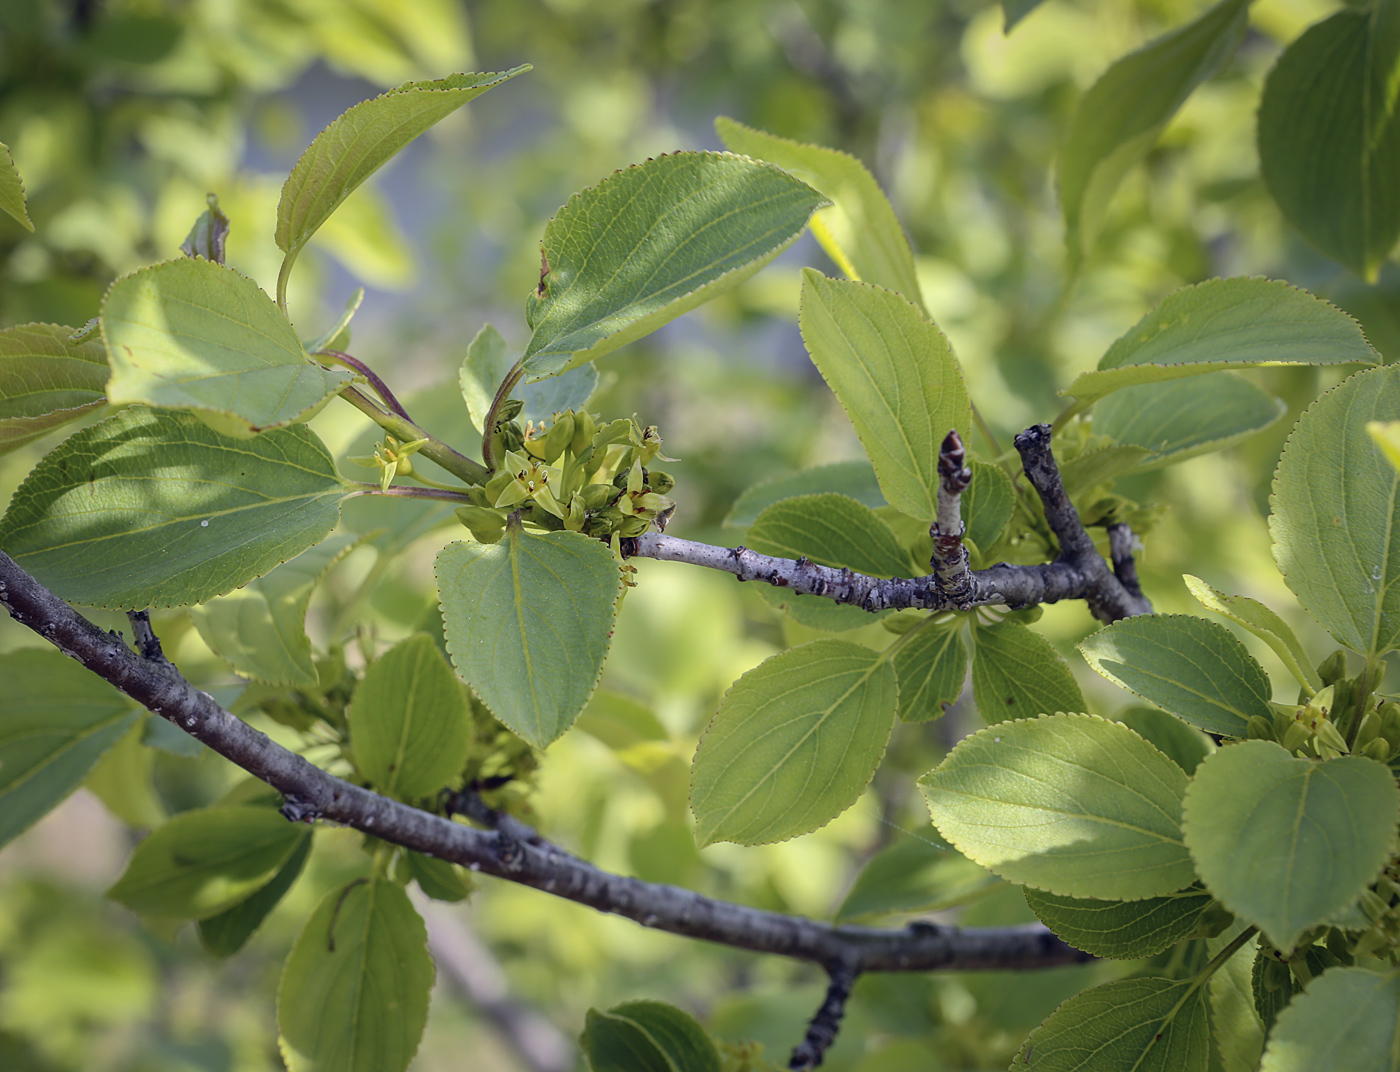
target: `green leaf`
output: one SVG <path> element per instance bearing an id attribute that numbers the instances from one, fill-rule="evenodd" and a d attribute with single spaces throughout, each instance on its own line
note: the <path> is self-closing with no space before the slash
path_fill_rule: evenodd
<path id="1" fill-rule="evenodd" d="M 527 320 L 533 334 L 525 353 L 526 379 L 536 380 L 560 373 L 643 336 L 751 276 L 797 238 L 813 211 L 827 202 L 812 189 L 774 166 L 727 154 L 679 152 L 628 167 L 572 197 L 546 228 L 542 249 L 544 268 L 538 289 L 527 300 Z"/>
<path id="2" fill-rule="evenodd" d="M 1258 142 L 1261 176 L 1283 213 L 1319 250 L 1340 261 L 1373 283 L 1400 234 L 1400 196 L 1393 180 L 1400 168 L 1400 126 L 1395 113 L 1395 84 L 1400 67 L 1393 5 L 1384 2 L 1341 11 L 1310 28 L 1286 49 L 1266 81 L 1258 116 Z"/>
<path id="3" fill-rule="evenodd" d="M 1192 934 L 1215 899 L 1198 884 L 1168 895 L 1127 902 L 1064 897 L 1029 888 L 1024 889 L 1027 902 L 1038 918 L 1057 935 L 1072 946 L 1097 956 L 1118 959 L 1135 959 L 1155 956 Z"/>
<path id="4" fill-rule="evenodd" d="M 330 538 L 239 589 L 189 610 L 194 625 L 209 648 L 242 676 L 273 684 L 315 686 L 319 680 L 312 657 L 312 646 L 305 630 L 306 613 L 314 590 L 332 567 L 358 543 L 357 537 L 344 535 Z"/>
<path id="5" fill-rule="evenodd" d="M 1302 988 L 1287 964 L 1277 958 L 1273 952 L 1259 948 L 1253 961 L 1251 971 L 1251 991 L 1255 1009 L 1261 1020 L 1265 1035 L 1272 1029 L 1278 1015 Z"/>
<path id="6" fill-rule="evenodd" d="M 714 1043 L 695 1019 L 674 1006 L 654 1001 L 633 1001 L 616 1006 L 606 1012 L 589 1009 L 581 1043 L 593 1072 L 720 1072 L 720 1058 Z"/>
<path id="7" fill-rule="evenodd" d="M 291 262 L 307 241 L 345 199 L 374 172 L 410 142 L 446 116 L 489 89 L 530 68 L 526 64 L 506 72 L 457 74 L 435 81 L 410 82 L 348 109 L 317 135 L 292 170 L 282 190 L 278 208 L 276 243 Z"/>
<path id="8" fill-rule="evenodd" d="M 183 812 L 160 827 L 138 845 L 123 875 L 106 895 L 143 915 L 180 919 L 203 919 L 219 914 L 268 884 L 295 851 L 305 831 L 271 808 L 251 805 L 234 805 Z"/>
<path id="9" fill-rule="evenodd" d="M 1284 282 L 1239 277 L 1207 281 L 1175 291 L 1112 345 L 1098 364 L 1098 371 L 1081 374 L 1064 392 L 1086 403 L 1125 386 L 1164 381 L 1216 371 L 1275 365 L 1379 364 L 1381 356 L 1370 346 L 1355 319 L 1330 304 Z"/>
<path id="10" fill-rule="evenodd" d="M 7 453 L 62 425 L 82 417 L 104 403 L 108 373 L 106 353 L 100 342 L 74 343 L 72 328 L 48 324 L 31 324 L 0 330 L 0 454 Z"/>
<path id="11" fill-rule="evenodd" d="M 1247 27 L 1248 0 L 1225 0 L 1195 20 L 1115 62 L 1086 93 L 1077 109 L 1058 162 L 1059 188 L 1072 262 L 1078 260 L 1099 229 L 1114 192 L 1128 171 L 1152 149 L 1163 129 L 1197 85 L 1214 75 L 1236 51 Z"/>
<path id="12" fill-rule="evenodd" d="M 56 650 L 24 649 L 0 655 L 0 677 L 5 683 L 5 700 L 0 706 L 0 845 L 4 844 L 42 817 L 78 787 L 103 754 L 134 726 L 141 713 L 125 695 Z"/>
<path id="13" fill-rule="evenodd" d="M 703 846 L 718 841 L 758 844 L 783 840 L 820 828 L 853 804 L 868 784 L 884 752 L 894 722 L 898 696 L 894 672 L 880 654 L 844 640 L 820 640 L 776 654 L 742 676 L 724 696 L 697 749 L 692 770 L 691 801 L 695 815 L 697 842 Z"/>
<path id="14" fill-rule="evenodd" d="M 594 691 L 610 641 L 621 584 L 617 562 L 606 544 L 566 530 L 534 536 L 516 524 L 495 545 L 455 542 L 438 553 L 435 569 L 448 649 L 458 671 L 501 723 L 537 747 L 545 747 L 568 729 Z"/>
<path id="15" fill-rule="evenodd" d="M 891 914 L 941 911 L 972 901 L 1005 884 L 1001 880 L 950 847 L 922 836 L 904 836 L 871 858 L 861 870 L 835 917 L 836 924 L 870 920 Z"/>
<path id="16" fill-rule="evenodd" d="M 300 876 L 312 848 L 312 830 L 300 830 L 296 846 L 271 881 L 245 900 L 218 914 L 198 921 L 198 930 L 201 944 L 208 953 L 220 957 L 231 956 L 243 947 Z"/>
<path id="17" fill-rule="evenodd" d="M 1248 719 L 1255 714 L 1269 719 L 1272 689 L 1263 668 L 1251 657 L 1242 642 L 1222 625 L 1193 616 L 1156 614 L 1123 619 L 1090 635 L 1077 646 L 1085 658 L 1100 675 L 1205 731 L 1238 738 L 1246 737 Z"/>
<path id="18" fill-rule="evenodd" d="M 471 888 L 459 868 L 447 861 L 433 858 L 417 852 L 405 851 L 404 855 L 409 873 L 424 894 L 433 899 L 453 903 L 465 900 L 470 894 Z"/>
<path id="19" fill-rule="evenodd" d="M 329 892 L 314 910 L 293 947 L 283 971 L 278 994 L 279 1047 L 289 1072 L 404 1072 L 418 1048 L 425 1024 L 435 968 L 426 947 L 427 930 L 402 888 L 387 879 L 359 880 Z"/>
<path id="20" fill-rule="evenodd" d="M 851 279 L 868 282 L 901 294 L 916 305 L 923 303 L 910 244 L 889 201 L 867 168 L 855 157 L 841 151 L 782 138 L 742 124 L 723 116 L 715 120 L 716 132 L 729 150 L 772 163 L 797 177 L 830 200 L 831 206 L 820 210 L 812 217 L 811 228 L 823 248 Z"/>
<path id="21" fill-rule="evenodd" d="M 1126 473 L 1137 470 L 1150 453 L 1147 449 L 1136 446 L 1111 445 L 1085 452 L 1063 462 L 1060 467 L 1062 479 L 1066 492 L 1071 495 L 1076 495 L 1097 485 L 1107 483 Z"/>
<path id="22" fill-rule="evenodd" d="M 1182 576 L 1189 591 L 1203 606 L 1240 625 L 1268 644 L 1301 683 L 1314 691 L 1322 689 L 1322 681 L 1292 630 L 1276 613 L 1258 601 L 1243 595 L 1228 596 L 1188 573 Z"/>
<path id="23" fill-rule="evenodd" d="M 1255 945 L 1251 943 L 1241 948 L 1212 975 L 1209 982 L 1209 993 L 1213 1039 L 1220 1054 L 1224 1072 L 1256 1072 L 1263 1049 L 1265 1032 L 1254 1003 L 1251 981 L 1251 971 L 1256 953 Z"/>
<path id="24" fill-rule="evenodd" d="M 167 820 L 169 815 L 154 786 L 153 776 L 156 753 L 154 749 L 144 744 L 142 739 L 152 720 L 166 721 L 158 716 L 148 716 L 143 720 L 138 716 L 129 731 L 119 738 L 96 763 L 82 781 L 82 785 L 96 796 L 112 814 L 132 827 L 154 828 Z"/>
<path id="25" fill-rule="evenodd" d="M 1002 0 L 1002 5 L 1004 16 L 1004 32 L 1009 34 L 1017 24 L 1039 6 L 1042 0 Z"/>
<path id="26" fill-rule="evenodd" d="M 1015 507 L 1015 491 L 1010 479 L 999 466 L 971 460 L 969 465 L 973 473 L 972 481 L 960 498 L 961 515 L 966 528 L 965 534 L 981 552 L 991 548 L 1000 537 L 1012 517 Z"/>
<path id="27" fill-rule="evenodd" d="M 247 441 L 223 436 L 192 416 L 134 407 L 76 434 L 42 459 L 17 490 L 0 525 L 0 545 L 23 567 L 67 601 L 113 609 L 165 607 L 206 601 L 248 582 L 321 541 L 335 526 L 345 489 L 322 442 L 303 425 L 274 430 Z"/>
<path id="28" fill-rule="evenodd" d="M 182 253 L 189 257 L 200 257 L 221 264 L 225 263 L 225 248 L 230 222 L 219 206 L 217 198 L 214 194 L 209 194 L 206 199 L 207 207 L 198 218 L 180 247 Z"/>
<path id="29" fill-rule="evenodd" d="M 967 673 L 968 655 L 960 627 L 944 628 L 930 626 L 922 628 L 897 651 L 893 659 L 893 665 L 899 688 L 899 718 L 906 722 L 925 722 L 939 717 L 960 698 Z"/>
<path id="30" fill-rule="evenodd" d="M 1190 884 L 1196 876 L 1179 830 L 1180 805 L 1187 781 L 1182 769 L 1125 726 L 1089 715 L 1063 714 L 996 725 L 963 740 L 920 783 L 937 829 L 966 856 L 1009 881 L 1067 896 L 1135 900 L 1172 893 Z"/>
<path id="31" fill-rule="evenodd" d="M 1189 775 L 1193 774 L 1200 762 L 1215 751 L 1215 743 L 1199 730 L 1173 715 L 1159 709 L 1145 706 L 1134 706 L 1122 710 L 1113 715 L 1113 720 L 1124 724 L 1168 756 Z"/>
<path id="32" fill-rule="evenodd" d="M 735 502 L 723 523 L 725 527 L 745 528 L 752 525 L 762 511 L 781 500 L 798 496 L 826 493 L 841 494 L 875 510 L 885 505 L 873 468 L 866 460 L 835 463 L 816 467 L 756 484 L 744 491 Z"/>
<path id="33" fill-rule="evenodd" d="M 35 227 L 27 214 L 24 185 L 7 145 L 0 143 L 0 210 L 10 216 L 32 233 Z"/>
<path id="34" fill-rule="evenodd" d="M 1137 462 L 1136 469 L 1146 470 L 1176 463 L 1204 453 L 1227 449 L 1277 421 L 1286 410 L 1284 404 L 1236 374 L 1227 372 L 1214 375 L 1124 388 L 1096 404 L 1092 430 L 1111 438 L 1115 443 L 1146 448 L 1152 455 Z"/>
<path id="35" fill-rule="evenodd" d="M 481 432 L 497 390 L 515 364 L 517 355 L 511 352 L 497 329 L 488 323 L 478 332 L 469 347 L 459 373 L 461 390 L 474 426 Z M 509 397 L 521 399 L 524 407 L 519 417 L 519 423 L 549 421 L 554 413 L 566 410 L 582 411 L 597 386 L 599 377 L 596 367 L 590 362 L 573 369 L 566 374 L 533 384 L 523 383 L 516 386 Z"/>
<path id="36" fill-rule="evenodd" d="M 1393 366 L 1359 373 L 1317 400 L 1303 413 L 1286 444 L 1274 478 L 1270 524 L 1276 563 L 1299 602 L 1345 646 L 1362 653 L 1379 654 L 1400 645 L 1400 487 L 1400 473 L 1391 467 L 1364 429 L 1368 421 L 1400 417 L 1400 374 Z"/>
<path id="37" fill-rule="evenodd" d="M 969 435 L 970 405 L 960 371 L 948 340 L 918 307 L 896 293 L 867 284 L 829 279 L 811 269 L 804 269 L 800 317 L 801 332 L 812 359 L 848 414 L 877 474 L 884 497 L 890 505 L 918 520 L 929 521 L 936 515 L 938 447 L 951 429 Z"/>
<path id="38" fill-rule="evenodd" d="M 982 719 L 990 725 L 1012 719 L 1033 717 L 1045 713 L 1085 711 L 1085 701 L 1069 667 L 1046 638 L 1018 622 L 1008 620 L 988 627 L 977 627 L 974 632 L 975 645 L 972 661 L 972 682 L 974 699 Z"/>
<path id="39" fill-rule="evenodd" d="M 1197 979 L 1174 981 L 1158 977 L 1122 980 L 1089 989 L 1068 1000 L 1027 1037 L 1012 1064 L 1013 1069 L 1027 1064 L 1038 1072 L 1097 1072 L 1122 1069 L 1137 1072 L 1207 1072 L 1209 1057 L 1209 1025 L 1205 986 Z"/>
<path id="40" fill-rule="evenodd" d="M 1400 973 L 1336 967 L 1318 977 L 1282 1011 L 1269 1038 L 1259 1072 L 1312 1072 L 1323 1069 L 1393 1072 L 1400 1068 L 1400 1050 L 1395 1042 L 1400 1035 Z"/>
<path id="41" fill-rule="evenodd" d="M 242 436 L 300 421 L 354 379 L 351 371 L 323 369 L 308 358 L 294 329 L 272 300 L 251 279 L 209 260 L 183 258 L 139 270 L 115 281 L 102 305 L 101 326 L 112 369 L 107 394 L 112 403 L 137 403 L 200 411 L 223 433 Z"/>
<path id="42" fill-rule="evenodd" d="M 472 724 L 469 706 L 460 684 L 430 636 L 420 632 L 401 642 L 367 668 L 346 712 L 353 760 L 359 773 L 380 792 L 405 800 L 435 794 L 459 777 L 471 746 Z"/>
<path id="43" fill-rule="evenodd" d="M 1400 793 L 1388 768 L 1367 759 L 1349 756 L 1327 762 L 1296 758 L 1274 742 L 1255 740 L 1224 748 L 1201 763 L 1186 795 L 1183 822 L 1187 845 L 1207 886 L 1232 913 L 1259 926 L 1273 944 L 1285 952 L 1291 949 L 1299 934 L 1349 905 L 1384 866 L 1400 812 Z"/>

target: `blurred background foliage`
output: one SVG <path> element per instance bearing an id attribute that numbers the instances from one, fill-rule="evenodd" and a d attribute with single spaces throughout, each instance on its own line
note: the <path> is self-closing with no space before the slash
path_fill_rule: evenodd
<path id="1" fill-rule="evenodd" d="M 1116 196 L 1099 240 L 1071 285 L 1052 176 L 1055 155 L 1081 93 L 1118 56 L 1201 13 L 1202 0 L 1047 0 L 1006 35 L 1000 6 L 980 0 L 172 0 L 0 0 L 0 132 L 27 184 L 34 234 L 0 218 L 0 323 L 85 323 L 115 275 L 173 255 L 212 191 L 232 221 L 227 262 L 270 288 L 280 257 L 271 238 L 281 180 L 311 137 L 346 106 L 407 79 L 533 63 L 536 69 L 443 123 L 348 201 L 316 238 L 292 288 L 291 309 L 303 337 L 321 332 L 359 284 L 367 288 L 352 345 L 440 436 L 474 439 L 454 385 L 466 344 L 487 319 L 518 345 L 544 224 L 571 192 L 639 159 L 679 148 L 717 148 L 716 115 L 856 153 L 887 189 L 914 244 L 927 303 L 961 358 L 972 393 L 1004 448 L 1015 430 L 1059 412 L 1058 390 L 1173 288 L 1222 274 L 1287 278 L 1355 313 L 1387 360 L 1400 356 L 1400 274 L 1388 267 L 1371 286 L 1314 251 L 1284 222 L 1259 180 L 1253 126 L 1263 79 L 1284 45 L 1342 5 L 1324 0 L 1257 0 L 1245 45 L 1223 73 L 1197 90 Z M 217 798 L 241 777 L 217 756 L 134 735 L 109 756 L 82 793 L 0 854 L 0 1068 L 244 1072 L 278 1068 L 273 1011 L 277 968 L 311 904 L 354 863 L 358 834 L 324 836 L 303 880 L 243 954 L 216 963 L 189 933 L 150 928 L 102 898 L 135 836 L 99 799 L 139 828 Z M 979 720 L 968 695 L 939 723 L 898 727 L 882 772 L 862 802 L 821 832 L 770 847 L 694 849 L 685 791 L 690 754 L 719 696 L 739 674 L 805 633 L 724 575 L 645 561 L 623 610 L 600 695 L 575 731 L 552 747 L 525 802 L 546 834 L 603 866 L 774 909 L 831 917 L 864 859 L 906 831 L 932 836 L 912 781 Z M 606 387 L 590 408 L 659 425 L 679 483 L 672 533 L 735 543 L 720 523 L 738 493 L 756 481 L 861 453 L 849 423 L 806 358 L 795 326 L 800 266 L 836 271 L 808 238 L 740 290 L 600 362 Z M 662 936 L 533 891 L 490 881 L 452 912 L 494 951 L 513 994 L 573 1037 L 588 1006 L 659 996 L 697 1012 L 721 1038 L 761 1040 L 782 1060 L 821 998 L 815 970 Z M 1279 369 L 1249 374 L 1289 404 L 1287 418 L 1238 448 L 1135 478 L 1124 493 L 1168 507 L 1142 558 L 1145 586 L 1160 611 L 1192 611 L 1181 573 L 1268 601 L 1306 634 L 1319 658 L 1331 649 L 1299 614 L 1268 556 L 1268 485 L 1283 439 L 1302 407 L 1339 377 L 1323 369 Z M 1019 976 L 865 977 L 827 1065 L 836 1072 L 1003 1068 L 1026 1031 L 1103 966 Z M 391 529 L 350 554 L 312 605 L 313 636 L 353 625 L 352 663 L 434 620 L 431 555 L 452 534 L 425 530 L 421 504 L 366 502 L 347 510 L 347 527 Z M 417 1070 L 532 1068 L 441 974 Z M 231 703 L 239 687 L 178 611 L 155 616 L 175 662 Z M 1048 608 L 1040 626 L 1078 668 L 1092 707 L 1110 714 L 1128 698 L 1084 669 L 1071 647 L 1093 624 L 1077 605 Z M 348 407 L 330 407 L 314 425 L 333 450 L 366 453 L 375 436 Z M 1017 890 L 1002 889 L 962 912 L 970 926 L 1032 919 Z M 0 460 L 0 503 L 54 440 Z M 38 641 L 5 619 L 0 651 Z M 1243 637 L 1271 671 L 1272 652 Z"/>

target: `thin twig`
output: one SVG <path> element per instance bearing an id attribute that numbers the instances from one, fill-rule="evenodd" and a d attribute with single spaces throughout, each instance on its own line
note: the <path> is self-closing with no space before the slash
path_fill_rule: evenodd
<path id="1" fill-rule="evenodd" d="M 382 488 L 379 484 L 362 482 L 347 482 L 354 494 L 425 499 L 469 504 L 474 502 L 468 494 L 450 489 L 409 485 L 391 485 L 387 488 Z"/>
<path id="2" fill-rule="evenodd" d="M 788 1064 L 789 1072 L 807 1072 L 820 1066 L 826 1052 L 835 1041 L 848 1000 L 860 972 L 848 964 L 837 964 L 828 968 L 830 983 L 824 1000 L 811 1021 L 804 1039 L 793 1051 Z"/>
<path id="3" fill-rule="evenodd" d="M 335 349 L 323 348 L 312 356 L 326 356 L 364 376 L 390 410 L 408 422 L 413 420 L 384 381 L 365 363 L 347 353 Z"/>
<path id="4" fill-rule="evenodd" d="M 960 605 L 961 609 L 971 609 L 964 605 L 973 593 L 973 583 L 968 563 L 969 555 L 962 539 L 965 527 L 961 515 L 961 496 L 971 483 L 972 471 L 966 464 L 966 451 L 956 430 L 951 430 L 943 440 L 938 460 L 939 485 L 937 499 L 937 517 L 929 529 L 934 548 L 930 563 L 943 594 Z"/>

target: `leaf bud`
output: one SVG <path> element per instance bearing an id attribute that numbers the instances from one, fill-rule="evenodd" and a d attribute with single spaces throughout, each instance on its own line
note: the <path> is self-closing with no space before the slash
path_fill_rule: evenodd
<path id="1" fill-rule="evenodd" d="M 1340 754 L 1345 754 L 1350 751 L 1345 739 L 1330 719 L 1324 718 L 1318 720 L 1314 730 L 1319 742 L 1328 746 Z"/>
<path id="2" fill-rule="evenodd" d="M 497 427 L 513 421 L 520 415 L 524 407 L 524 400 L 517 398 L 508 398 L 499 407 L 496 414 Z"/>
<path id="3" fill-rule="evenodd" d="M 1247 738 L 1252 739 L 1271 740 L 1275 739 L 1274 725 L 1271 719 L 1267 719 L 1259 715 L 1254 715 L 1249 718 L 1247 725 Z"/>
<path id="4" fill-rule="evenodd" d="M 1324 685 L 1331 685 L 1346 675 L 1346 656 L 1344 650 L 1338 649 L 1317 666 L 1318 675 L 1322 680 Z"/>

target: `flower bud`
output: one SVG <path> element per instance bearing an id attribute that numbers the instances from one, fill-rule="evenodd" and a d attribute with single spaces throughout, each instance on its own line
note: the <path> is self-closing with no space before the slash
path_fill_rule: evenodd
<path id="1" fill-rule="evenodd" d="M 1345 652 L 1339 649 L 1318 665 L 1317 670 L 1319 676 L 1322 680 L 1324 685 L 1331 685 L 1345 676 L 1347 667 Z"/>
<path id="2" fill-rule="evenodd" d="M 1388 761 L 1393 747 L 1383 738 L 1377 738 L 1366 745 L 1364 749 L 1360 749 L 1360 754 L 1384 764 Z"/>
<path id="3" fill-rule="evenodd" d="M 1274 726 L 1272 720 L 1259 715 L 1254 715 L 1249 718 L 1247 726 L 1247 738 L 1252 739 L 1275 740 Z"/>
<path id="4" fill-rule="evenodd" d="M 652 491 L 664 495 L 674 489 L 676 480 L 669 474 L 659 470 L 648 470 L 647 486 Z"/>
<path id="5" fill-rule="evenodd" d="M 585 411 L 574 413 L 574 431 L 569 448 L 575 456 L 581 456 L 591 445 L 597 429 L 596 421 L 591 414 Z"/>
<path id="6" fill-rule="evenodd" d="M 1288 728 L 1281 738 L 1279 743 L 1287 750 L 1291 752 L 1297 752 L 1311 737 L 1307 726 L 1300 722 L 1295 721 Z"/>
<path id="7" fill-rule="evenodd" d="M 1379 713 L 1375 709 L 1366 713 L 1357 732 L 1355 747 L 1355 751 L 1361 751 L 1379 736 L 1381 721 Z"/>
<path id="8" fill-rule="evenodd" d="M 500 540 L 505 530 L 505 518 L 501 511 L 474 506 L 463 506 L 455 511 L 457 517 L 479 543 L 492 544 Z"/>

